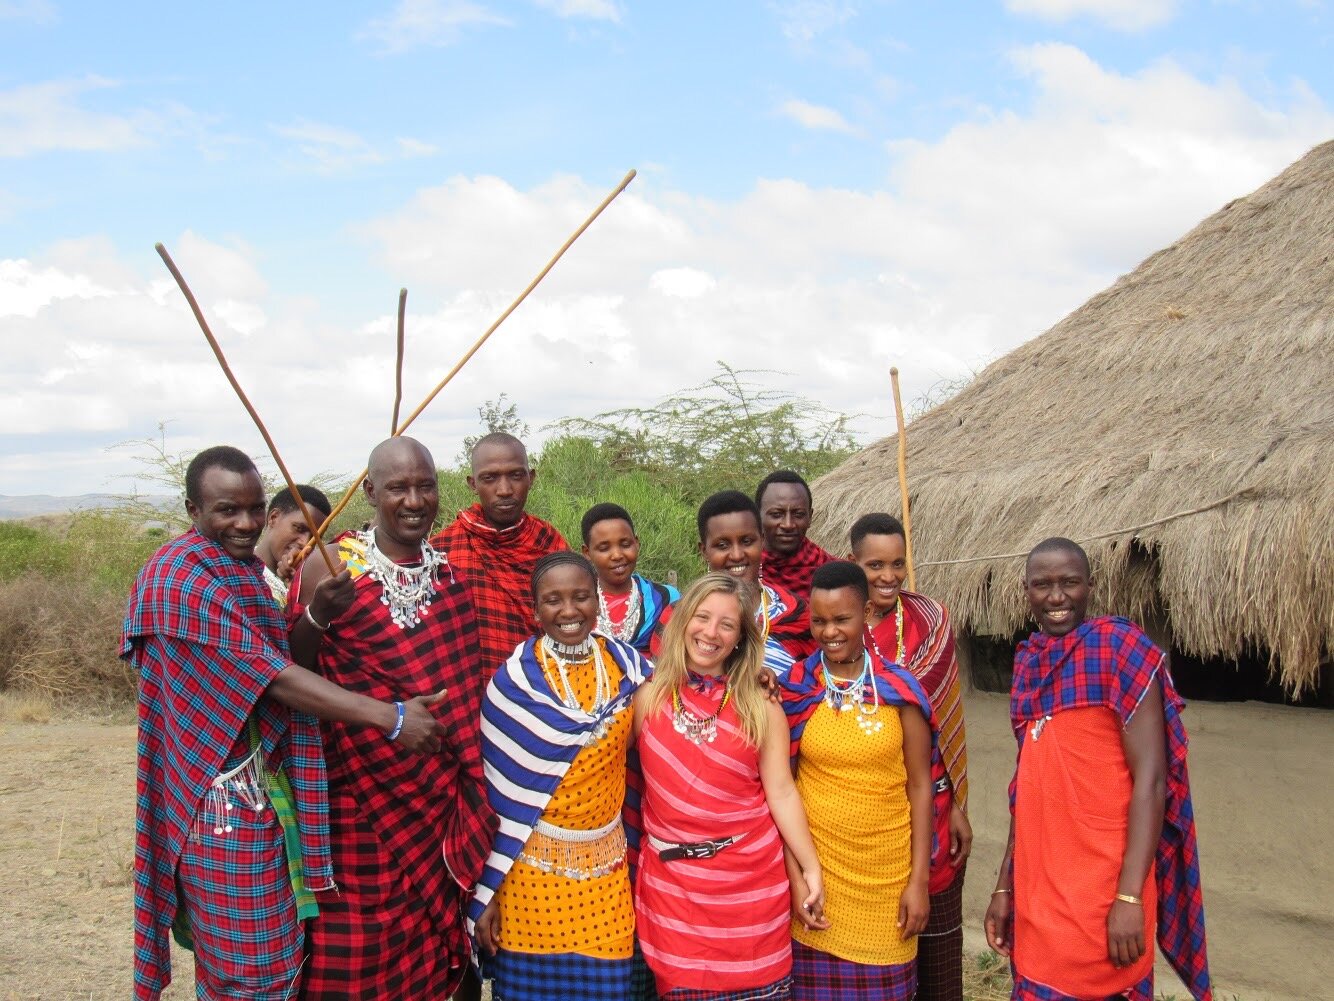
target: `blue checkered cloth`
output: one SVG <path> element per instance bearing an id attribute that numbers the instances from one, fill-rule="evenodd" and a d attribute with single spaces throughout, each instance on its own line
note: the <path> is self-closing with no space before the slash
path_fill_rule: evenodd
<path id="1" fill-rule="evenodd" d="M 634 963 L 632 958 L 614 960 L 587 956 L 575 953 L 521 953 L 501 949 L 486 961 L 486 974 L 493 977 L 492 1001 L 561 1001 L 566 998 L 584 1001 L 624 1001 L 631 996 Z"/>

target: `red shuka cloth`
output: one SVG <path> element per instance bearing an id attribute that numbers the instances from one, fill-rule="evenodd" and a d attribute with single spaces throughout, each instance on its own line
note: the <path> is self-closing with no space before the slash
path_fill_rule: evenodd
<path id="1" fill-rule="evenodd" d="M 763 557 L 763 574 L 766 583 L 781 585 L 805 601 L 809 601 L 812 577 L 817 568 L 838 558 L 805 537 L 801 546 L 789 557 L 765 551 Z"/>
<path id="2" fill-rule="evenodd" d="M 433 547 L 446 553 L 456 574 L 460 574 L 472 597 L 480 641 L 481 667 L 485 681 L 490 679 L 521 642 L 538 632 L 531 597 L 531 574 L 538 560 L 546 554 L 570 548 L 553 525 L 526 513 L 516 525 L 498 530 L 486 521 L 480 504 L 473 504 L 431 540 Z"/>
<path id="3" fill-rule="evenodd" d="M 303 998 L 446 998 L 458 985 L 472 949 L 464 927 L 464 908 L 489 853 L 497 822 L 486 798 L 479 738 L 480 703 L 485 684 L 477 659 L 477 628 L 470 599 L 447 565 L 437 570 L 435 596 L 418 624 L 405 630 L 392 622 L 381 584 L 364 571 L 364 553 L 350 533 L 339 538 L 339 556 L 356 574 L 356 597 L 348 610 L 332 622 L 320 645 L 316 670 L 342 687 L 386 702 L 447 691 L 432 711 L 448 732 L 442 750 L 434 756 L 414 754 L 375 729 L 328 722 L 323 725 L 328 766 L 333 854 L 340 893 L 322 901 L 320 915 L 311 925 L 309 962 L 304 977 Z M 294 620 L 304 609 L 294 598 L 287 611 Z M 299 576 L 289 593 L 300 595 Z"/>

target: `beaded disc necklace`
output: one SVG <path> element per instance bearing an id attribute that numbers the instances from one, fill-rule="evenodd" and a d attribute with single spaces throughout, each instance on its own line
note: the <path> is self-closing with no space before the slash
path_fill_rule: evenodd
<path id="1" fill-rule="evenodd" d="M 730 678 L 725 682 L 723 695 L 717 710 L 707 717 L 700 717 L 685 706 L 681 698 L 679 685 L 672 691 L 673 717 L 674 730 L 696 745 L 715 742 L 717 732 L 717 722 L 723 710 L 730 700 L 731 688 Z"/>
<path id="2" fill-rule="evenodd" d="M 381 551 L 376 542 L 376 532 L 373 527 L 357 535 L 365 548 L 368 575 L 382 586 L 381 603 L 389 608 L 392 621 L 401 629 L 413 628 L 425 617 L 435 595 L 436 572 L 439 567 L 448 563 L 446 557 L 423 540 L 420 549 L 421 563 L 416 566 L 404 566 L 397 563 Z"/>
<path id="3" fill-rule="evenodd" d="M 600 716 L 611 700 L 611 686 L 609 674 L 600 646 L 590 634 L 580 644 L 566 645 L 544 635 L 537 647 L 538 658 L 545 678 L 552 691 L 566 708 L 572 711 L 585 713 L 595 718 Z M 595 671 L 595 692 L 592 707 L 585 711 L 571 685 L 568 669 L 586 664 L 591 660 Z M 590 743 L 595 743 L 607 734 L 611 720 L 601 719 L 591 728 Z M 554 664 L 556 678 L 553 678 L 551 668 Z"/>

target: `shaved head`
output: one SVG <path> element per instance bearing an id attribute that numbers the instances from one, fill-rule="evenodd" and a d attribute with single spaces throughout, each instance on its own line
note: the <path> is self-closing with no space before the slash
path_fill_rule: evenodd
<path id="1" fill-rule="evenodd" d="M 429 451 L 416 439 L 403 436 L 396 436 L 385 440 L 375 446 L 369 456 L 367 477 L 373 482 L 382 480 L 388 470 L 406 461 L 421 459 L 431 468 L 435 468 L 433 459 Z"/>
<path id="2" fill-rule="evenodd" d="M 1030 552 L 1026 560 L 1026 571 L 1036 557 L 1047 554 L 1056 554 L 1069 555 L 1075 558 L 1082 566 L 1085 576 L 1089 576 L 1091 572 L 1089 559 L 1084 549 L 1075 542 L 1067 538 L 1061 537 L 1052 537 L 1039 542 Z"/>
<path id="3" fill-rule="evenodd" d="M 476 473 L 482 461 L 482 454 L 487 452 L 496 451 L 507 453 L 512 452 L 517 453 L 520 462 L 526 467 L 528 463 L 528 457 L 526 448 L 520 439 L 511 434 L 504 432 L 492 432 L 479 439 L 473 446 L 470 453 L 470 461 L 472 472 Z"/>

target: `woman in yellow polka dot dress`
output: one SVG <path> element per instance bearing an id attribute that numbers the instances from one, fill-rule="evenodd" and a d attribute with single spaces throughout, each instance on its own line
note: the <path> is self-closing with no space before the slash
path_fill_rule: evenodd
<path id="1" fill-rule="evenodd" d="M 647 664 L 631 646 L 594 632 L 598 611 L 596 572 L 586 557 L 567 551 L 547 555 L 536 565 L 531 584 L 542 635 L 522 643 L 489 685 L 482 709 L 483 756 L 490 800 L 500 819 L 499 831 L 470 912 L 495 1001 L 536 1001 L 564 997 L 621 1001 L 630 995 L 633 971 L 634 913 L 627 867 L 627 840 L 622 818 L 626 789 L 626 754 L 631 731 L 631 697 L 648 672 Z"/>
<path id="2" fill-rule="evenodd" d="M 928 876 L 933 837 L 933 737 L 930 704 L 913 676 L 869 653 L 863 640 L 869 591 L 865 574 L 854 562 L 838 561 L 821 566 L 814 575 L 810 602 L 811 632 L 821 649 L 781 679 L 797 765 L 797 782 L 824 871 L 828 928 L 816 931 L 793 919 L 793 1001 L 908 1001 L 916 991 L 916 935 L 925 927 L 929 911 Z"/>

